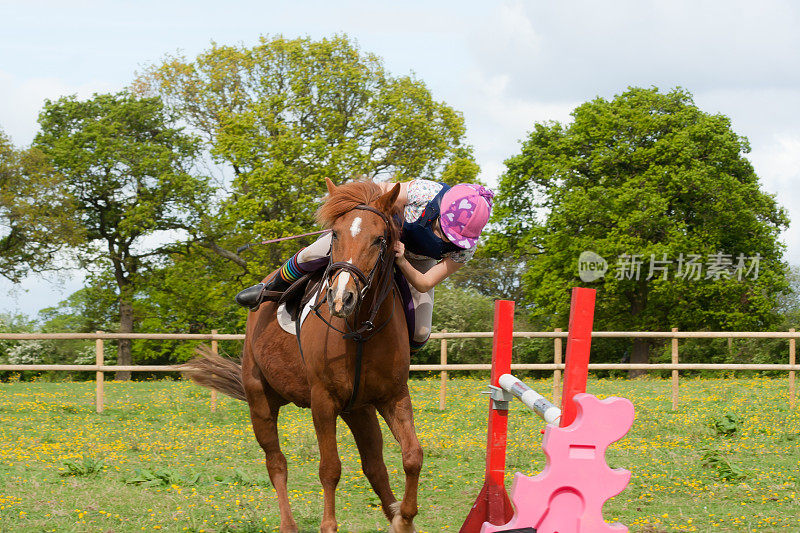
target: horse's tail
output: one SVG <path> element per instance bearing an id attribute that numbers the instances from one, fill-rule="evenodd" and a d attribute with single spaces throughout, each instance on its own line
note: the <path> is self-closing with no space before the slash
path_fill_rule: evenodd
<path id="1" fill-rule="evenodd" d="M 216 390 L 238 400 L 246 401 L 245 391 L 242 382 L 242 371 L 240 363 L 231 359 L 217 355 L 207 345 L 202 345 L 195 350 L 199 356 L 192 359 L 178 367 L 184 375 L 199 385 Z"/>

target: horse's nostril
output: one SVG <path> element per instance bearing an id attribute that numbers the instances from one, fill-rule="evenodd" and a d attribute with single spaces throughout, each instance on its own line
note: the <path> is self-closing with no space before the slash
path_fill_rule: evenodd
<path id="1" fill-rule="evenodd" d="M 354 301 L 355 297 L 353 293 L 348 291 L 344 296 L 343 301 L 344 305 L 349 307 Z"/>

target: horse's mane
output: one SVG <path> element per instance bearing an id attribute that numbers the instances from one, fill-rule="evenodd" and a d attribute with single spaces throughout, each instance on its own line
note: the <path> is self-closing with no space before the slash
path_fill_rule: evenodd
<path id="1" fill-rule="evenodd" d="M 367 205 L 373 207 L 376 201 L 381 197 L 383 193 L 380 187 L 370 180 L 348 182 L 337 187 L 333 195 L 328 195 L 322 206 L 317 210 L 316 215 L 317 222 L 325 228 L 330 228 L 336 219 L 349 212 L 359 205 Z M 390 212 L 386 213 L 391 223 L 389 230 L 391 242 L 399 238 L 399 229 L 393 216 L 397 211 L 393 205 Z"/>

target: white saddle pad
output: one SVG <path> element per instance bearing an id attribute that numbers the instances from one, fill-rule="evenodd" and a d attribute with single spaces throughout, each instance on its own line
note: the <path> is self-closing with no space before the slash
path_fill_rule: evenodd
<path id="1" fill-rule="evenodd" d="M 284 331 L 293 335 L 296 335 L 296 324 L 286 309 L 286 304 L 284 303 L 279 306 L 277 310 L 277 319 L 279 324 Z M 301 324 L 304 322 L 321 291 L 327 287 L 327 283 L 323 283 L 320 288 L 303 308 L 299 319 Z"/>

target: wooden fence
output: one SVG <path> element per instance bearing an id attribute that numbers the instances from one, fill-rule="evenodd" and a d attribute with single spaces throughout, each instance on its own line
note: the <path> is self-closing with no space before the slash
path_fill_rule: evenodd
<path id="1" fill-rule="evenodd" d="M 679 399 L 679 370 L 716 370 L 788 371 L 788 392 L 790 409 L 795 407 L 795 385 L 796 373 L 800 368 L 796 360 L 796 339 L 800 338 L 800 333 L 793 328 L 786 332 L 681 332 L 674 328 L 669 332 L 631 332 L 597 331 L 592 333 L 592 338 L 646 338 L 671 339 L 671 363 L 651 363 L 647 364 L 625 363 L 589 363 L 589 370 L 671 370 L 672 409 L 677 410 Z M 104 400 L 104 372 L 128 371 L 157 372 L 177 372 L 173 365 L 140 365 L 124 366 L 104 364 L 104 341 L 118 339 L 210 341 L 212 350 L 216 353 L 218 340 L 244 340 L 243 334 L 220 334 L 214 329 L 210 334 L 174 334 L 108 333 L 99 331 L 94 333 L 0 333 L 0 340 L 64 340 L 68 339 L 95 340 L 96 365 L 50 365 L 44 364 L 0 365 L 0 371 L 96 371 L 96 409 L 98 413 L 103 412 Z M 693 339 L 698 338 L 736 338 L 789 339 L 788 364 L 711 364 L 679 363 L 678 339 Z M 411 371 L 440 371 L 440 385 L 439 408 L 445 409 L 448 371 L 462 371 L 491 370 L 491 364 L 447 364 L 448 339 L 479 338 L 492 338 L 493 332 L 443 332 L 431 334 L 431 339 L 438 339 L 440 343 L 440 364 L 411 365 Z M 553 403 L 560 404 L 561 373 L 565 366 L 563 362 L 563 339 L 567 338 L 568 333 L 557 329 L 551 332 L 514 332 L 514 338 L 553 338 L 554 352 L 553 363 L 525 364 L 511 364 L 512 370 L 536 370 L 553 371 Z M 212 391 L 211 409 L 216 410 L 216 391 Z"/>

